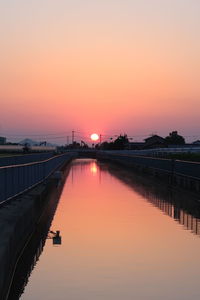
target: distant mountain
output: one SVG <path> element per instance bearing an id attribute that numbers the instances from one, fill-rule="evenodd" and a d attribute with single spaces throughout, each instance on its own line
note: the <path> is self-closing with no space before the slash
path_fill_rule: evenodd
<path id="1" fill-rule="evenodd" d="M 33 140 L 28 138 L 26 138 L 24 139 L 18 143 L 23 145 L 27 144 L 31 146 L 39 145 L 39 142 Z"/>
<path id="2" fill-rule="evenodd" d="M 42 143 L 41 142 L 35 141 L 31 139 L 27 138 L 24 139 L 18 143 L 22 145 L 28 144 L 30 146 L 38 146 Z M 46 146 L 58 146 L 56 144 L 46 143 Z"/>

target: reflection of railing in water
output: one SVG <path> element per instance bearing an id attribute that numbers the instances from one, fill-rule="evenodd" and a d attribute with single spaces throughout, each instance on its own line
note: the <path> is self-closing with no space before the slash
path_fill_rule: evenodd
<path id="1" fill-rule="evenodd" d="M 156 197 L 153 197 L 153 195 L 146 195 L 147 200 L 155 206 L 164 212 L 164 213 L 173 218 L 186 228 L 187 230 L 191 230 L 194 234 L 199 235 L 200 235 L 200 219 L 195 217 L 188 213 L 178 207 L 176 207 L 173 203 L 167 202 Z"/>
<path id="2" fill-rule="evenodd" d="M 192 197 L 191 194 L 182 193 L 171 189 L 165 186 L 158 186 L 157 182 L 137 175 L 136 174 L 121 167 L 120 168 L 113 164 L 109 164 L 108 171 L 124 183 L 133 188 L 137 192 L 145 198 L 152 204 L 158 208 L 166 214 L 178 222 L 193 233 L 200 236 L 200 203 L 198 203 L 196 198 Z"/>
<path id="3" fill-rule="evenodd" d="M 198 235 L 200 235 L 200 219 L 195 218 L 192 216 L 188 214 L 183 211 L 180 211 L 180 217 L 179 222 L 183 225 L 189 230 L 190 230 L 194 233 Z"/>
<path id="4" fill-rule="evenodd" d="M 42 236 L 41 236 L 39 240 L 32 240 L 29 246 L 29 252 L 25 251 L 23 255 L 23 260 L 21 257 L 19 264 L 19 265 L 16 270 L 13 282 L 10 291 L 8 298 L 8 300 L 10 300 L 19 299 L 23 292 L 28 282 L 30 276 L 39 259 L 40 256 L 43 251 L 46 239 L 46 235 Z"/>
<path id="5" fill-rule="evenodd" d="M 21 296 L 28 282 L 30 276 L 39 259 L 40 256 L 43 251 L 43 250 L 45 243 L 45 239 L 41 239 L 38 244 L 37 249 L 34 254 L 31 261 L 29 261 L 29 266 L 28 271 L 25 264 L 26 264 L 26 259 L 24 262 L 24 266 L 21 266 L 21 274 L 23 271 L 26 275 L 27 276 L 17 277 L 21 279 L 22 280 L 19 280 L 15 286 L 15 287 L 11 292 L 8 299 L 14 299 L 15 296 L 17 300 L 19 296 Z"/>

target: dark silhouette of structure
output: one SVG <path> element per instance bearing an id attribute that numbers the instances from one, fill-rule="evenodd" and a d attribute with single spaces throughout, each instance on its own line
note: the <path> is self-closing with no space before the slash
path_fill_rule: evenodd
<path id="1" fill-rule="evenodd" d="M 6 137 L 0 137 L 0 145 L 5 145 L 6 143 Z"/>
<path id="2" fill-rule="evenodd" d="M 166 140 L 163 138 L 157 135 L 152 135 L 152 136 L 145 139 L 144 149 L 145 148 L 157 148 L 166 147 Z"/>
<path id="3" fill-rule="evenodd" d="M 182 138 L 181 134 L 180 136 L 177 131 L 172 131 L 172 132 L 168 134 L 170 135 L 166 137 L 165 140 L 168 145 L 183 145 L 185 144 L 185 140 L 183 136 Z"/>

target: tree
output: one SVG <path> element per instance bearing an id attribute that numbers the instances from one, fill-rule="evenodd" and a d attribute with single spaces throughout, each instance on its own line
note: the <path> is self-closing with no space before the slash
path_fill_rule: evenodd
<path id="1" fill-rule="evenodd" d="M 73 143 L 68 145 L 66 148 L 69 149 L 79 149 L 81 147 L 80 143 L 79 143 L 75 141 Z"/>
<path id="2" fill-rule="evenodd" d="M 84 141 L 81 141 L 81 146 L 80 144 L 81 148 L 86 149 L 90 148 L 89 147 Z"/>
<path id="3" fill-rule="evenodd" d="M 29 144 L 27 143 L 25 143 L 23 149 L 23 153 L 25 154 L 29 153 L 31 149 L 30 148 Z"/>
<path id="4" fill-rule="evenodd" d="M 113 142 L 113 146 L 115 150 L 124 150 L 126 145 L 130 142 L 129 141 L 128 138 L 126 134 L 122 135 L 121 135 Z"/>
<path id="5" fill-rule="evenodd" d="M 172 144 L 175 145 L 184 145 L 185 143 L 185 141 L 184 136 L 183 138 L 180 134 L 179 136 L 177 131 L 171 131 L 173 132 L 169 133 L 169 137 L 168 135 L 165 139 L 167 143 L 167 144 L 172 145 Z"/>
<path id="6" fill-rule="evenodd" d="M 96 147 L 97 149 L 108 150 L 124 150 L 126 146 L 129 142 L 128 138 L 126 134 L 118 136 L 116 140 L 110 142 L 104 141 L 106 142 L 101 143 L 101 146 L 99 143 Z M 112 140 L 112 138 L 109 139 Z"/>

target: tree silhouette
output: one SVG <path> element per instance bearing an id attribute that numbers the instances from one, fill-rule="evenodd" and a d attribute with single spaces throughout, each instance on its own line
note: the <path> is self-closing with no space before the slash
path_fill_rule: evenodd
<path id="1" fill-rule="evenodd" d="M 169 133 L 169 137 L 168 135 L 165 139 L 167 143 L 167 144 L 172 145 L 172 144 L 177 145 L 181 145 L 185 144 L 185 141 L 184 136 L 183 138 L 180 134 L 179 136 L 177 131 L 171 131 L 173 132 Z"/>
<path id="2" fill-rule="evenodd" d="M 129 142 L 128 138 L 126 134 L 122 135 L 120 135 L 113 143 L 114 149 L 118 150 L 122 150 L 126 148 L 125 147 L 128 143 Z"/>
<path id="3" fill-rule="evenodd" d="M 126 134 L 122 135 L 120 135 L 113 141 L 109 143 L 110 142 L 104 142 L 100 145 L 100 149 L 107 150 L 121 150 L 125 149 L 125 147 L 128 143 L 129 142 L 128 138 Z"/>

